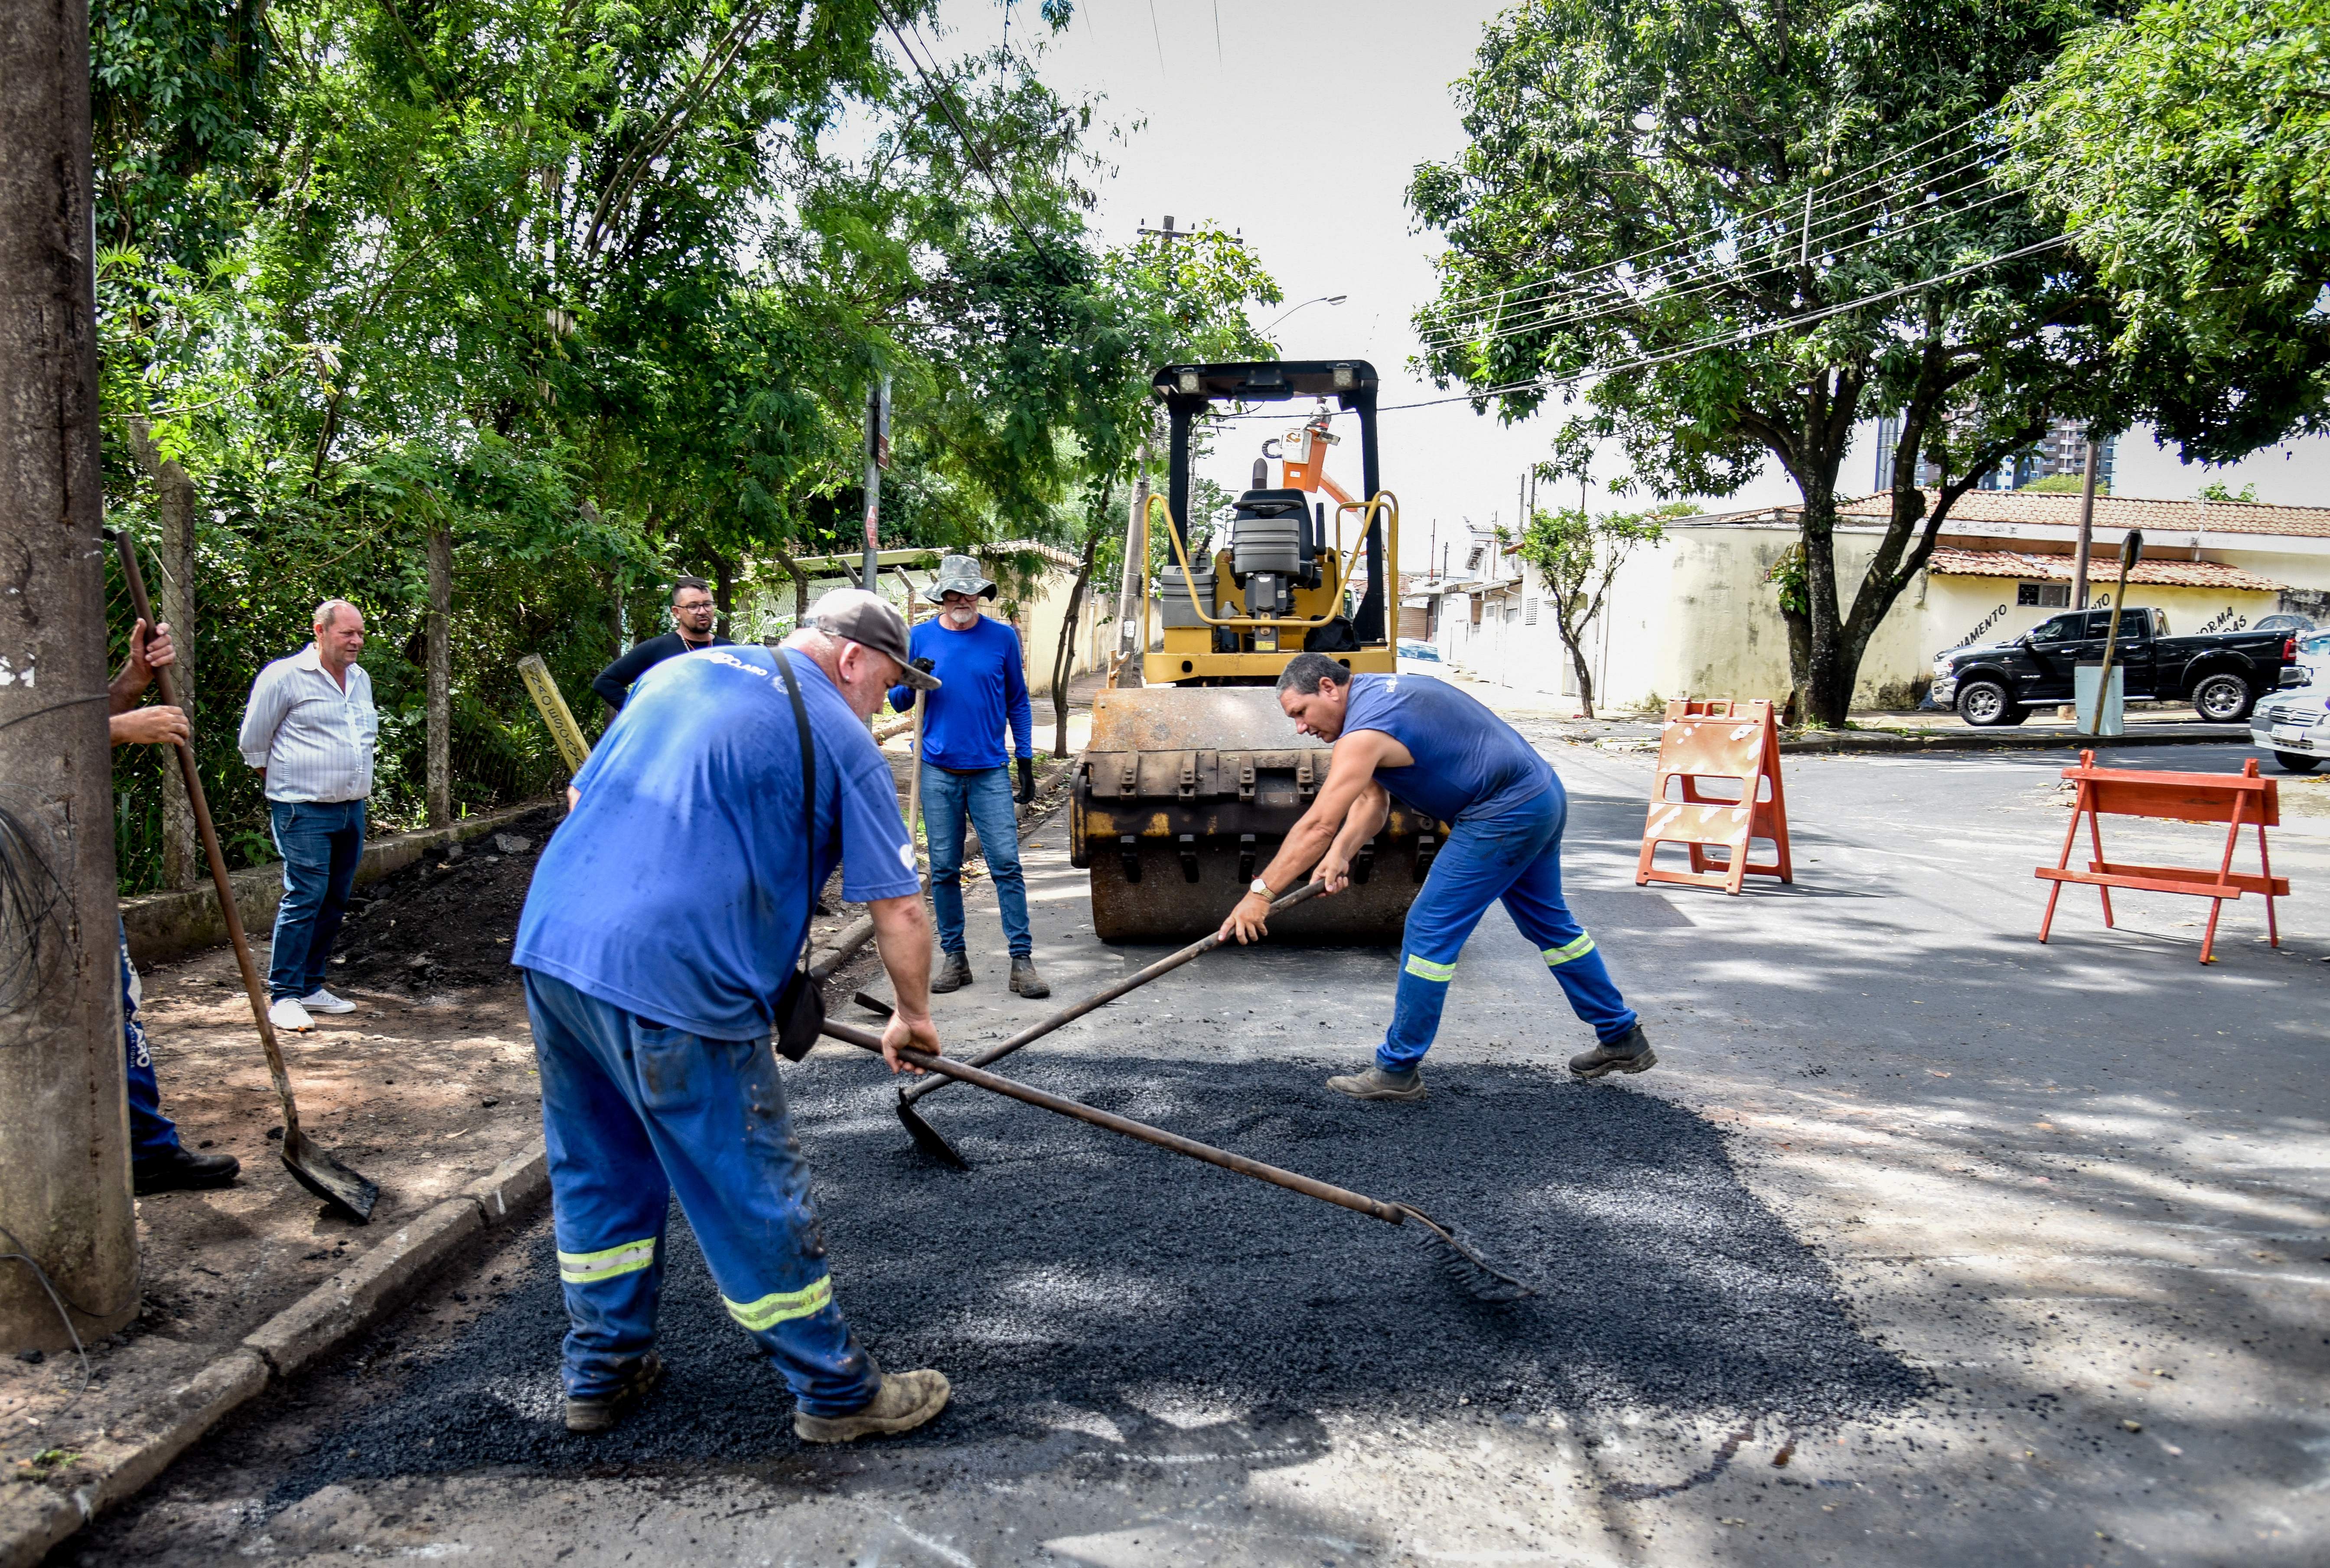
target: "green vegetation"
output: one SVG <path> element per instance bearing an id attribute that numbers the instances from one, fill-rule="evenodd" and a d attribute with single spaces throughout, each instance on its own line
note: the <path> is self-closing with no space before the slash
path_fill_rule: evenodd
<path id="1" fill-rule="evenodd" d="M 1537 568 L 1544 583 L 1558 633 L 1571 659 L 1584 717 L 1595 717 L 1595 681 L 1586 645 L 1586 628 L 1600 613 L 1616 575 L 1637 546 L 1663 538 L 1663 520 L 1692 512 L 1688 505 L 1677 504 L 1646 512 L 1612 513 L 1595 518 L 1579 508 L 1535 509 L 1517 549 L 1522 559 Z"/>

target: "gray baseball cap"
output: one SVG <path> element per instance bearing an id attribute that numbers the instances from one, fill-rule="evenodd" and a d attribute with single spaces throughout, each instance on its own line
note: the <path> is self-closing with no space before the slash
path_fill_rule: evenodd
<path id="1" fill-rule="evenodd" d="M 829 592 L 810 608 L 810 623 L 837 637 L 859 643 L 890 657 L 901 667 L 903 683 L 917 690 L 936 690 L 942 684 L 933 676 L 912 668 L 907 623 L 898 610 L 878 595 L 862 589 L 842 588 Z"/>

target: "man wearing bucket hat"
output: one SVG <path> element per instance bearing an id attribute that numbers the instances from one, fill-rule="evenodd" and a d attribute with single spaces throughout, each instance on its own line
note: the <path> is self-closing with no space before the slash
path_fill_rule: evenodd
<path id="1" fill-rule="evenodd" d="M 973 557 L 946 556 L 924 596 L 941 613 L 914 628 L 912 662 L 943 683 L 923 698 L 921 801 L 928 834 L 933 901 L 942 958 L 931 990 L 952 993 L 973 980 L 967 955 L 961 878 L 966 822 L 975 824 L 997 896 L 1010 956 L 1009 990 L 1029 998 L 1050 994 L 1035 966 L 1005 740 L 1007 718 L 1016 744 L 1018 803 L 1033 800 L 1032 716 L 1019 636 L 1008 623 L 980 614 L 980 603 L 998 592 Z M 891 692 L 892 705 L 904 711 L 917 697 L 903 685 Z"/>

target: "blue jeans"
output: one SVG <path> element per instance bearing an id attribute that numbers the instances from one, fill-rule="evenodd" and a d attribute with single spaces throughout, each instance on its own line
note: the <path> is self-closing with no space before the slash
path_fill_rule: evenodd
<path id="1" fill-rule="evenodd" d="M 323 987 L 327 961 L 342 924 L 364 847 L 365 808 L 364 801 L 317 803 L 270 801 L 273 841 L 283 860 L 285 894 L 276 917 L 269 982 L 270 998 L 303 997 Z"/>
<path id="2" fill-rule="evenodd" d="M 564 1384 L 570 1397 L 600 1396 L 619 1385 L 623 1367 L 653 1345 L 669 1201 L 676 1193 L 728 1312 L 771 1355 L 804 1413 L 829 1418 L 861 1410 L 880 1389 L 880 1372 L 835 1307 L 824 1245 L 770 1040 L 712 1040 L 636 1016 L 537 971 L 522 971 L 539 1067 L 555 1241 L 570 1329 L 564 1340 Z"/>
<path id="3" fill-rule="evenodd" d="M 126 942 L 126 929 L 118 919 L 118 962 L 122 995 L 127 1091 L 132 1160 L 137 1163 L 166 1155 L 181 1145 L 175 1124 L 159 1110 L 157 1081 L 147 1037 L 138 1015 L 138 1004 L 131 984 L 132 969 Z"/>
<path id="4" fill-rule="evenodd" d="M 1490 905 L 1501 899 L 1520 931 L 1538 948 L 1577 1017 L 1594 1028 L 1598 1041 L 1607 1044 L 1622 1039 L 1634 1028 L 1637 1016 L 1624 1003 L 1593 942 L 1565 906 L 1561 893 L 1559 852 L 1567 806 L 1566 795 L 1558 783 L 1546 797 L 1513 815 L 1486 822 L 1457 822 L 1407 916 L 1394 1016 L 1376 1060 L 1387 1071 L 1414 1069 L 1433 1043 L 1461 949 Z"/>
<path id="5" fill-rule="evenodd" d="M 989 872 L 996 889 L 1009 953 L 1017 958 L 1032 955 L 1032 945 L 1009 767 L 958 773 L 926 763 L 922 767 L 922 806 L 927 831 L 934 913 L 940 948 L 944 954 L 965 951 L 965 921 L 961 877 L 967 820 L 977 827 Z"/>

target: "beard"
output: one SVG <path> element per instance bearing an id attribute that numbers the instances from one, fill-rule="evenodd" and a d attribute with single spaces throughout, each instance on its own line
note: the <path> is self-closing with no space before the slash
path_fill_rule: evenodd
<path id="1" fill-rule="evenodd" d="M 959 629 L 968 629 L 980 618 L 980 612 L 975 605 L 960 609 L 948 609 L 942 613 L 942 618 L 950 624 Z"/>

